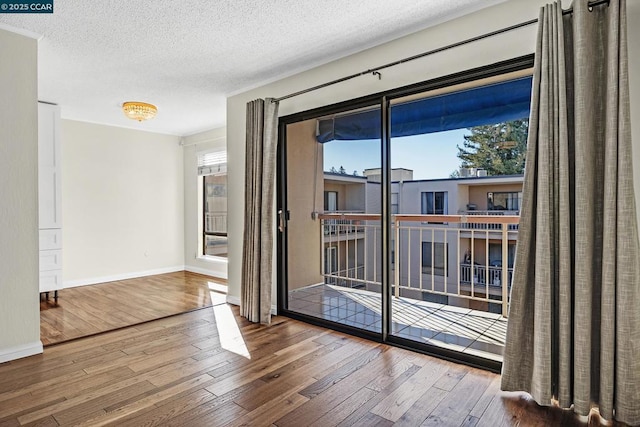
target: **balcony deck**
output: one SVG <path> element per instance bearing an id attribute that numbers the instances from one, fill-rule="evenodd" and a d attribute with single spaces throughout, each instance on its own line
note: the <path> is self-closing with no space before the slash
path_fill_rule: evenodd
<path id="1" fill-rule="evenodd" d="M 507 319 L 498 314 L 399 297 L 392 299 L 392 334 L 401 337 L 502 362 L 502 353 L 505 342 Z M 289 309 L 301 313 L 379 333 L 381 329 L 381 295 L 370 291 L 323 284 L 318 284 L 294 290 L 289 292 Z"/>

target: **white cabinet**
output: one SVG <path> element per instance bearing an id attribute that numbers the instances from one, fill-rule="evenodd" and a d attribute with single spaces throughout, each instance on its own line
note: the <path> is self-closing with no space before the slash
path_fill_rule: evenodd
<path id="1" fill-rule="evenodd" d="M 39 103 L 38 135 L 38 170 L 39 176 L 38 180 L 39 194 L 39 229 L 61 229 L 61 200 L 60 196 L 61 190 L 60 161 L 61 157 L 60 134 L 60 111 L 58 106 L 47 104 Z"/>
<path id="2" fill-rule="evenodd" d="M 40 271 L 40 292 L 56 292 L 63 288 L 62 279 L 62 270 L 55 270 L 51 271 Z"/>
<path id="3" fill-rule="evenodd" d="M 61 151 L 60 128 L 60 110 L 59 106 L 43 103 L 38 103 L 38 187 L 40 243 L 40 292 L 56 292 L 63 288 L 62 279 L 62 229 L 61 206 Z"/>
<path id="4" fill-rule="evenodd" d="M 39 236 L 39 246 L 40 250 L 46 250 L 57 249 L 62 248 L 62 229 L 40 229 Z"/>

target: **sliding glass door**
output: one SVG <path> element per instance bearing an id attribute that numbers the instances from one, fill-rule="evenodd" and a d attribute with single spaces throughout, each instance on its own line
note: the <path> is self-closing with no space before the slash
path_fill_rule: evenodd
<path id="1" fill-rule="evenodd" d="M 454 79 L 449 86 L 439 82 L 436 88 L 408 88 L 350 103 L 345 103 L 280 119 L 280 177 L 279 183 L 280 235 L 279 308 L 287 314 L 397 344 L 498 370 L 506 331 L 508 302 L 521 201 L 531 85 L 530 71 L 522 65 L 532 63 L 528 59 L 497 76 Z"/>
<path id="2" fill-rule="evenodd" d="M 390 107 L 391 137 L 392 194 L 397 194 L 398 206 L 392 222 L 394 233 L 393 251 L 395 256 L 391 281 L 394 292 L 391 301 L 392 335 L 421 344 L 501 362 L 506 332 L 509 285 L 512 274 L 513 254 L 517 238 L 517 221 L 522 190 L 531 85 L 531 76 L 516 74 L 502 76 L 501 80 L 475 81 L 450 92 L 428 91 L 394 99 Z"/>
<path id="3" fill-rule="evenodd" d="M 381 298 L 380 221 L 381 205 L 380 180 L 381 176 L 380 107 L 373 105 L 354 110 L 338 112 L 329 115 L 288 124 L 281 129 L 286 169 L 282 194 L 287 196 L 281 213 L 287 258 L 285 269 L 287 287 L 281 298 L 289 312 L 372 333 L 380 333 L 382 326 Z M 360 127 L 336 140 L 334 122 L 344 129 L 357 122 Z"/>

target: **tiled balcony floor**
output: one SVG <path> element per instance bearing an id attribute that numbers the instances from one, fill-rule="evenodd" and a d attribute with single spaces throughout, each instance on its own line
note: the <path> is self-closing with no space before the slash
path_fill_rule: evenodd
<path id="1" fill-rule="evenodd" d="M 392 298 L 392 334 L 401 337 L 495 360 L 502 361 L 502 353 L 505 341 L 507 320 L 498 314 L 404 298 Z M 294 290 L 289 292 L 289 310 L 376 332 L 381 332 L 381 295 L 373 292 L 330 285 L 320 284 Z"/>

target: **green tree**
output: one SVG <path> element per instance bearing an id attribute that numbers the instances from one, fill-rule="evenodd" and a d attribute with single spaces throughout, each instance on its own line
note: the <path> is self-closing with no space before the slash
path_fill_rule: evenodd
<path id="1" fill-rule="evenodd" d="M 492 125 L 485 125 L 469 128 L 472 134 L 464 136 L 463 147 L 458 146 L 458 156 L 461 160 L 461 168 L 481 168 L 486 170 L 488 175 L 505 175 L 522 174 L 524 170 L 528 129 L 528 120 L 516 120 Z"/>

